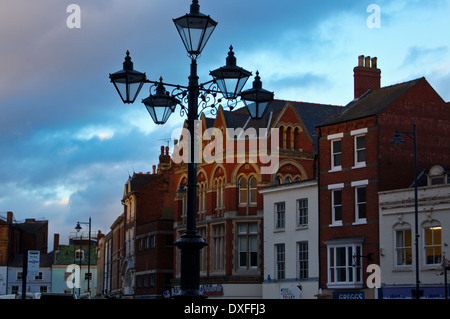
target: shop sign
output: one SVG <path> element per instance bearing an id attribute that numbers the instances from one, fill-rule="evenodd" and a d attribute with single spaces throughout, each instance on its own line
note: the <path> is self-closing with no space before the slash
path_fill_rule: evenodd
<path id="1" fill-rule="evenodd" d="M 301 299 L 301 291 L 299 287 L 294 285 L 289 285 L 291 286 L 281 286 L 280 289 L 280 299 Z"/>
<path id="2" fill-rule="evenodd" d="M 28 270 L 27 274 L 30 276 L 36 276 L 39 274 L 40 258 L 40 251 L 30 250 L 28 252 L 27 260 L 28 266 L 27 264 Z"/>
<path id="3" fill-rule="evenodd" d="M 333 292 L 333 299 L 348 299 L 346 300 L 355 299 L 365 299 L 365 293 L 362 291 L 352 291 L 350 292 Z"/>
<path id="4" fill-rule="evenodd" d="M 205 284 L 207 285 L 202 285 L 200 288 L 204 295 L 210 296 L 223 295 L 223 288 L 221 284 Z"/>

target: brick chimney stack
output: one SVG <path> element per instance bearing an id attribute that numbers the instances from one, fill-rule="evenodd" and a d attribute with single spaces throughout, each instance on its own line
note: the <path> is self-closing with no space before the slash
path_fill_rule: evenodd
<path id="1" fill-rule="evenodd" d="M 377 68 L 377 57 L 372 58 L 361 55 L 358 59 L 358 66 L 354 68 L 354 98 L 356 99 L 360 97 L 369 90 L 378 89 L 381 87 L 381 70 Z"/>
<path id="2" fill-rule="evenodd" d="M 7 222 L 8 224 L 12 224 L 13 222 L 13 212 L 8 211 L 7 214 Z"/>
<path id="3" fill-rule="evenodd" d="M 59 237 L 60 235 L 56 233 L 54 235 L 53 250 L 56 251 L 59 249 Z"/>
<path id="4" fill-rule="evenodd" d="M 161 155 L 159 156 L 158 173 L 161 171 L 169 169 L 171 164 L 171 158 L 169 154 L 169 147 L 167 146 L 168 147 L 161 146 Z"/>

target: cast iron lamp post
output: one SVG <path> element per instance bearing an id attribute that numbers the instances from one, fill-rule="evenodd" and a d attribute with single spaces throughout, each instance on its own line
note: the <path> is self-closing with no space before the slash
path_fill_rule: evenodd
<path id="1" fill-rule="evenodd" d="M 88 281 L 87 286 L 89 294 L 90 295 L 91 294 L 90 289 L 90 277 L 91 275 L 90 270 L 90 266 L 91 246 L 91 218 L 89 218 L 89 222 L 77 222 L 75 229 L 79 233 L 82 228 L 80 224 L 90 225 L 89 226 L 89 234 L 88 253 Z M 81 255 L 80 256 L 80 272 L 81 270 Z M 81 240 L 80 242 L 80 248 L 81 246 Z M 81 254 L 81 250 L 80 253 Z"/>
<path id="2" fill-rule="evenodd" d="M 199 289 L 200 277 L 200 250 L 208 244 L 197 234 L 196 224 L 197 168 L 195 161 L 194 142 L 194 123 L 199 117 L 199 107 L 201 112 L 208 108 L 213 112 L 217 111 L 215 102 L 220 103 L 222 99 L 216 99 L 218 93 L 228 100 L 228 106 L 233 109 L 233 102 L 239 97 L 243 100 L 252 118 L 261 118 L 268 105 L 273 99 L 274 94 L 263 89 L 258 72 L 252 89 L 241 92 L 251 73 L 237 65 L 232 46 L 225 61 L 227 65 L 210 72 L 213 80 L 200 84 L 197 72 L 197 60 L 218 23 L 208 16 L 201 13 L 198 0 L 193 0 L 190 9 L 190 13 L 173 20 L 191 60 L 191 66 L 188 86 L 183 86 L 164 83 L 162 79 L 158 82 L 148 80 L 145 74 L 134 70 L 128 50 L 122 70 L 110 75 L 110 78 L 124 103 L 133 103 L 144 83 L 151 83 L 150 96 L 142 101 L 156 124 L 164 124 L 175 110 L 177 105 L 181 105 L 181 114 L 187 113 L 187 128 L 190 134 L 190 145 L 188 149 L 187 178 L 187 205 L 186 232 L 174 243 L 181 251 L 181 297 L 201 297 L 202 294 Z M 175 87 L 171 94 L 165 90 L 165 86 Z M 156 94 L 151 94 L 153 88 Z"/>
<path id="3" fill-rule="evenodd" d="M 414 202 L 415 224 L 415 256 L 416 288 L 413 292 L 413 297 L 414 295 L 416 299 L 420 299 L 421 292 L 419 289 L 420 280 L 419 279 L 419 255 L 418 240 L 420 236 L 418 228 L 418 177 L 417 150 L 417 127 L 416 122 L 413 123 L 413 132 L 405 131 L 401 131 L 397 130 L 395 135 L 391 142 L 392 143 L 398 145 L 405 143 L 405 140 L 401 136 L 401 134 L 404 134 L 412 136 L 414 141 Z"/>

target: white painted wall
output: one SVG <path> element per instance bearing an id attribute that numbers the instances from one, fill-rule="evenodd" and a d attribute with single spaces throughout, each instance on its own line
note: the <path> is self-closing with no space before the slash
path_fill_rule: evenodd
<path id="1" fill-rule="evenodd" d="M 280 291 L 282 287 L 284 291 L 293 290 L 293 296 L 297 298 L 308 299 L 315 299 L 318 292 L 319 263 L 318 252 L 318 190 L 316 181 L 304 181 L 304 182 L 285 184 L 274 186 L 260 191 L 264 196 L 264 271 L 263 298 L 268 299 L 280 299 Z M 309 276 L 308 280 L 300 280 L 297 271 L 298 250 L 297 243 L 308 241 L 308 250 Z M 278 280 L 276 274 L 275 245 L 285 243 L 285 270 L 286 272 L 284 280 Z M 297 199 L 308 198 L 308 226 L 297 227 Z M 286 215 L 285 216 L 285 228 L 281 230 L 275 228 L 275 204 L 280 202 L 285 202 Z M 295 290 L 296 286 L 301 286 L 301 290 L 298 295 Z"/>
<path id="2" fill-rule="evenodd" d="M 415 236 L 414 191 L 413 187 L 407 189 L 403 189 L 379 193 L 380 235 L 380 255 L 381 283 L 388 286 L 399 285 L 415 285 L 415 259 L 414 234 Z M 424 243 L 424 235 L 423 228 L 429 221 L 439 222 L 442 229 L 442 245 L 443 259 L 450 259 L 450 184 L 433 186 L 419 187 L 418 192 L 418 214 L 419 236 L 419 266 L 420 282 L 424 285 L 443 285 L 444 281 L 443 270 L 442 266 L 429 266 L 425 264 Z M 412 262 L 410 266 L 397 266 L 395 262 L 395 227 L 406 227 L 409 225 L 412 232 Z"/>

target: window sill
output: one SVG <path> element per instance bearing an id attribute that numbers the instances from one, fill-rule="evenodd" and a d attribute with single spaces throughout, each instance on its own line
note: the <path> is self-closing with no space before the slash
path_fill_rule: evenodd
<path id="1" fill-rule="evenodd" d="M 309 229 L 309 226 L 307 225 L 298 225 L 295 230 L 298 231 Z"/>
<path id="2" fill-rule="evenodd" d="M 443 269 L 441 264 L 436 264 L 432 265 L 427 265 L 423 266 L 422 270 L 425 271 L 441 271 Z"/>
<path id="3" fill-rule="evenodd" d="M 358 220 L 351 224 L 354 225 L 363 225 L 367 224 L 367 220 L 365 219 L 362 219 Z"/>
<path id="4" fill-rule="evenodd" d="M 368 167 L 367 166 L 365 162 L 363 163 L 359 163 L 355 164 L 352 168 L 351 166 L 351 169 L 356 169 Z"/>
<path id="5" fill-rule="evenodd" d="M 331 224 L 330 223 L 329 227 L 342 227 L 343 225 L 343 223 L 341 222 L 335 222 Z"/>
<path id="6" fill-rule="evenodd" d="M 338 172 L 342 171 L 342 166 L 336 166 L 338 167 L 334 167 L 327 172 L 329 173 Z"/>
<path id="7" fill-rule="evenodd" d="M 391 271 L 396 272 L 412 272 L 413 270 L 411 265 L 407 265 L 403 266 L 394 266 L 393 270 Z"/>
<path id="8" fill-rule="evenodd" d="M 363 284 L 361 283 L 327 283 L 327 288 L 340 289 L 359 289 L 363 288 Z"/>
<path id="9" fill-rule="evenodd" d="M 243 207 L 257 207 L 257 203 L 249 203 L 251 204 L 244 203 L 240 203 L 239 202 L 238 207 L 242 208 Z"/>

